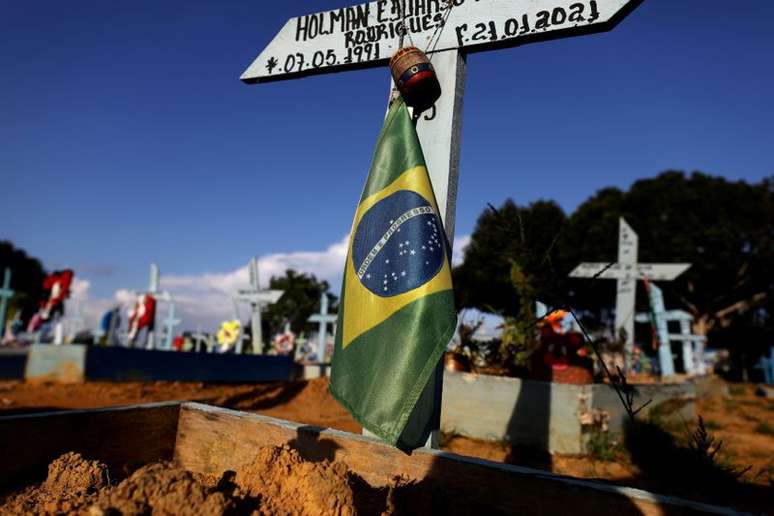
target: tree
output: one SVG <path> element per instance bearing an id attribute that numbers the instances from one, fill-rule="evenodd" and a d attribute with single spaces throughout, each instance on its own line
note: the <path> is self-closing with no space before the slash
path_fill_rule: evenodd
<path id="1" fill-rule="evenodd" d="M 262 314 L 263 332 L 267 340 L 284 329 L 285 322 L 289 322 L 292 330 L 296 333 L 312 328 L 306 320 L 314 313 L 319 312 L 320 306 L 321 294 L 328 291 L 330 287 L 327 281 L 318 279 L 314 276 L 288 269 L 283 277 L 271 277 L 270 282 L 270 288 L 285 291 L 277 303 L 268 306 Z M 337 297 L 329 294 L 330 303 L 329 310 L 333 311 L 337 309 Z"/>
<path id="2" fill-rule="evenodd" d="M 616 261 L 617 218 L 622 215 L 638 233 L 640 245 L 639 260 L 654 262 L 691 262 L 692 267 L 675 281 L 663 284 L 667 305 L 687 309 L 698 319 L 700 329 L 709 330 L 721 324 L 726 317 L 738 317 L 745 310 L 730 311 L 725 309 L 739 304 L 748 311 L 771 300 L 774 284 L 774 184 L 770 178 L 754 185 L 741 181 L 734 182 L 697 172 L 687 176 L 681 172 L 669 171 L 651 179 L 638 180 L 626 193 L 611 189 L 602 190 L 582 204 L 570 218 L 559 251 L 570 268 L 582 261 Z M 610 304 L 614 295 L 614 282 L 602 281 L 591 290 L 580 280 L 574 280 L 571 285 L 577 290 L 573 304 L 594 309 Z"/>
<path id="3" fill-rule="evenodd" d="M 21 310 L 23 320 L 27 320 L 38 308 L 38 304 L 43 295 L 42 286 L 46 273 L 39 259 L 28 256 L 24 250 L 17 248 L 9 241 L 0 241 L 0 282 L 7 266 L 12 270 L 11 288 L 16 292 L 9 306 L 8 317 L 13 317 L 16 310 Z"/>
<path id="4" fill-rule="evenodd" d="M 557 276 L 556 267 L 564 268 L 563 264 L 556 263 L 557 255 L 556 251 L 557 237 L 566 223 L 566 215 L 554 201 L 538 201 L 526 207 L 519 207 L 509 198 L 498 210 L 492 207 L 485 210 L 479 218 L 470 243 L 465 251 L 463 263 L 454 269 L 454 282 L 458 308 L 471 307 L 487 312 L 516 316 L 520 313 L 522 298 L 511 280 L 513 264 L 517 265 L 528 285 L 522 282 L 524 290 L 536 291 L 540 293 L 554 291 Z"/>
<path id="5" fill-rule="evenodd" d="M 774 303 L 774 177 L 752 184 L 695 172 L 689 175 L 670 170 L 655 177 L 636 181 L 627 192 L 613 187 L 602 189 L 583 203 L 568 218 L 552 201 L 540 201 L 523 209 L 509 200 L 498 210 L 486 209 L 479 219 L 462 264 L 455 269 L 455 286 L 459 307 L 473 307 L 506 315 L 518 315 L 522 301 L 511 284 L 509 260 L 514 260 L 530 280 L 538 298 L 552 306 L 567 304 L 600 315 L 612 308 L 615 298 L 615 281 L 568 280 L 566 275 L 582 261 L 617 262 L 618 218 L 623 216 L 640 236 L 639 260 L 645 262 L 691 262 L 692 267 L 675 281 L 662 284 L 668 308 L 685 308 L 695 315 L 700 330 L 738 329 L 754 327 L 771 337 Z M 637 297 L 645 310 L 647 301 L 644 292 Z"/>

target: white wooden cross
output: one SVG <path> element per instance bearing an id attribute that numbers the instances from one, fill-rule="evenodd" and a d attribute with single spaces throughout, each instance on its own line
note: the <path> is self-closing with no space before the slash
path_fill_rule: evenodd
<path id="1" fill-rule="evenodd" d="M 278 290 L 261 289 L 259 283 L 259 278 L 258 261 L 256 257 L 252 257 L 249 264 L 250 284 L 251 288 L 238 290 L 235 299 L 249 303 L 251 307 L 251 322 L 253 353 L 258 354 L 264 353 L 261 322 L 261 314 L 263 307 L 277 302 L 284 293 L 284 291 Z M 243 339 L 239 338 L 236 344 L 236 353 L 241 355 L 243 346 Z"/>
<path id="2" fill-rule="evenodd" d="M 581 35 L 610 30 L 643 0 L 380 0 L 290 19 L 240 77 L 246 84 L 298 78 L 309 75 L 345 71 L 385 65 L 402 42 L 415 45 L 429 54 L 443 92 L 435 105 L 417 120 L 417 130 L 450 248 L 453 246 L 461 138 L 463 102 L 467 54 L 575 35 Z M 437 428 L 440 424 L 442 365 L 440 360 L 434 377 L 428 387 L 434 389 Z"/>
<path id="3" fill-rule="evenodd" d="M 174 302 L 170 300 L 169 305 L 169 309 L 167 317 L 164 319 L 165 335 L 165 340 L 164 349 L 168 351 L 173 349 L 174 328 L 183 321 L 175 316 L 175 306 Z"/>
<path id="4" fill-rule="evenodd" d="M 705 336 L 694 334 L 691 329 L 691 324 L 694 318 L 691 314 L 683 310 L 665 310 L 660 313 L 655 313 L 657 329 L 659 325 L 658 319 L 662 318 L 668 329 L 668 323 L 674 321 L 678 322 L 680 326 L 680 334 L 666 333 L 670 345 L 674 341 L 681 343 L 683 364 L 686 375 L 704 375 L 707 371 L 704 359 Z M 635 318 L 635 322 L 653 324 L 651 313 L 638 313 Z M 659 334 L 660 341 L 665 335 Z M 650 288 L 658 287 L 651 283 Z"/>
<path id="5" fill-rule="evenodd" d="M 73 342 L 77 335 L 83 328 L 84 321 L 81 304 L 78 300 L 73 299 L 68 302 L 71 308 L 65 311 L 69 314 L 66 318 L 68 325 L 68 338 L 69 342 Z"/>
<path id="6" fill-rule="evenodd" d="M 155 297 L 157 301 L 164 301 L 169 303 L 169 308 L 174 318 L 174 304 L 172 296 L 169 292 L 160 290 L 160 270 L 157 264 L 151 262 L 150 269 L 149 284 L 147 292 Z M 155 330 L 148 330 L 146 340 L 146 349 L 151 350 L 156 348 Z M 142 292 L 135 291 L 135 295 L 141 295 Z M 155 321 L 153 326 L 155 329 Z"/>
<path id="7" fill-rule="evenodd" d="M 319 327 L 317 351 L 317 363 L 325 363 L 325 354 L 327 331 L 328 324 L 332 325 L 334 335 L 336 326 L 337 318 L 337 314 L 328 314 L 329 302 L 328 295 L 325 293 L 321 293 L 321 305 L 320 312 L 309 317 L 307 321 L 319 323 Z"/>
<path id="8" fill-rule="evenodd" d="M 631 365 L 634 337 L 636 282 L 647 278 L 651 281 L 671 281 L 688 269 L 691 264 L 687 263 L 638 263 L 638 236 L 623 218 L 619 218 L 619 224 L 618 262 L 611 265 L 607 263 L 581 263 L 570 273 L 570 277 L 585 278 L 615 279 L 617 283 L 615 318 L 615 330 L 617 338 L 623 332 L 625 336 L 625 362 L 628 369 Z"/>
<path id="9" fill-rule="evenodd" d="M 8 303 L 15 293 L 10 287 L 12 273 L 10 268 L 5 268 L 4 275 L 3 285 L 0 289 L 0 341 L 4 336 L 6 323 Z"/>
<path id="10" fill-rule="evenodd" d="M 203 342 L 205 345 L 205 349 L 208 346 L 206 345 L 209 335 L 202 332 L 201 324 L 197 328 L 196 332 L 191 334 L 191 338 L 192 338 L 195 344 L 194 351 L 198 353 L 202 350 L 201 349 Z"/>

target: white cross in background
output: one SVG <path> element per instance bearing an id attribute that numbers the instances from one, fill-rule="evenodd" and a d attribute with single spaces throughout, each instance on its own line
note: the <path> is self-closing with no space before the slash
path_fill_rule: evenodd
<path id="1" fill-rule="evenodd" d="M 238 290 L 235 299 L 241 301 L 248 302 L 251 307 L 251 322 L 253 353 L 258 354 L 264 354 L 261 321 L 261 313 L 264 307 L 277 302 L 284 292 L 279 290 L 260 290 L 259 277 L 258 262 L 257 258 L 252 257 L 249 264 L 250 282 L 251 288 Z M 242 354 L 243 342 L 241 337 L 236 344 L 236 354 Z"/>
<path id="2" fill-rule="evenodd" d="M 625 337 L 625 364 L 628 369 L 631 365 L 631 358 L 633 350 L 634 340 L 635 302 L 637 281 L 647 279 L 651 281 L 672 281 L 690 267 L 690 263 L 638 263 L 638 236 L 623 218 L 619 218 L 619 225 L 618 262 L 611 265 L 607 263 L 598 262 L 594 263 L 581 263 L 570 273 L 569 277 L 582 278 L 616 279 L 617 283 L 615 318 L 615 339 L 624 331 Z"/>

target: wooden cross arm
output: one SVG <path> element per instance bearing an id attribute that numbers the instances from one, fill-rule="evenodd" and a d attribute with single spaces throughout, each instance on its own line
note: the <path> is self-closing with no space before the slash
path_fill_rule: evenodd
<path id="1" fill-rule="evenodd" d="M 542 40 L 581 35 L 610 30 L 643 0 L 455 0 L 450 10 L 447 2 L 404 2 L 405 12 L 401 13 L 396 1 L 380 0 L 334 10 L 304 15 L 290 19 L 241 76 L 241 80 L 248 83 L 264 82 L 383 65 L 399 47 L 402 26 L 409 30 L 404 42 L 429 51 L 457 49 L 474 52 L 514 46 Z"/>
<path id="2" fill-rule="evenodd" d="M 603 262 L 588 262 L 580 264 L 570 272 L 569 277 L 576 278 L 626 279 L 646 279 L 658 281 L 669 281 L 674 279 L 687 270 L 692 265 L 689 263 L 670 263 L 658 264 L 642 263 L 634 265 L 622 264 L 617 263 L 611 264 Z"/>

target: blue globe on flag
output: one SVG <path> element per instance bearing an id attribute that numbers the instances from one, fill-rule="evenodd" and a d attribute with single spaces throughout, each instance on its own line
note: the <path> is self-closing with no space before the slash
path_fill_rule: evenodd
<path id="1" fill-rule="evenodd" d="M 445 239 L 440 221 L 430 203 L 418 193 L 408 190 L 399 190 L 378 202 L 363 215 L 356 229 L 352 247 L 352 259 L 355 272 L 360 281 L 370 292 L 381 297 L 392 297 L 415 289 L 431 280 L 441 269 L 445 255 Z"/>

